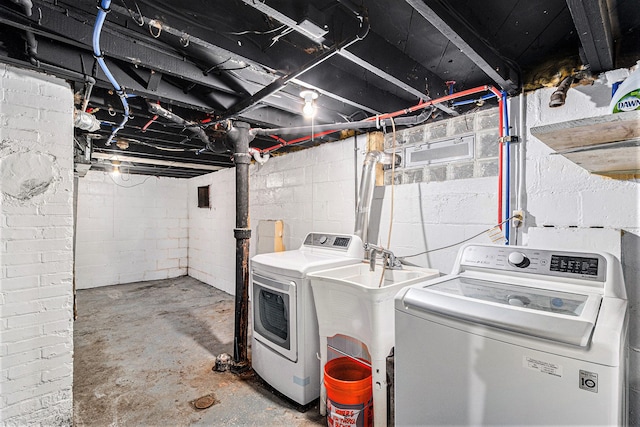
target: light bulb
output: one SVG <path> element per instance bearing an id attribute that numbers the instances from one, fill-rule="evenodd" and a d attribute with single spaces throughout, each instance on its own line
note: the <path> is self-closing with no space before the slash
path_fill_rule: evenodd
<path id="1" fill-rule="evenodd" d="M 118 165 L 114 165 L 113 167 L 112 174 L 114 176 L 118 176 L 120 173 Z"/>
<path id="2" fill-rule="evenodd" d="M 315 105 L 314 105 L 312 101 L 308 102 L 305 102 L 305 104 L 302 111 L 303 111 L 303 115 L 308 118 L 314 117 L 316 113 L 317 109 Z"/>
<path id="3" fill-rule="evenodd" d="M 299 94 L 304 100 L 304 104 L 302 112 L 303 112 L 303 116 L 309 118 L 314 117 L 317 111 L 317 108 L 314 102 L 314 100 L 318 98 L 318 94 L 311 90 L 304 90 Z"/>

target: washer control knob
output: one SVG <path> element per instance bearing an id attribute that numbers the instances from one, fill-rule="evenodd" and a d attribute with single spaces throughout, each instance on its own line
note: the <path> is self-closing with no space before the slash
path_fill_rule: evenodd
<path id="1" fill-rule="evenodd" d="M 320 237 L 319 242 L 321 244 L 325 244 L 327 241 L 328 240 L 326 236 L 324 236 L 324 235 Z"/>
<path id="2" fill-rule="evenodd" d="M 530 260 L 523 254 L 519 252 L 511 252 L 508 256 L 508 260 L 509 264 L 519 268 L 525 268 L 530 265 Z"/>

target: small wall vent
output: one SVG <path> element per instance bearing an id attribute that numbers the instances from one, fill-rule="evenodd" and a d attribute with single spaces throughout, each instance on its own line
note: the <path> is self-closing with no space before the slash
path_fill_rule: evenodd
<path id="1" fill-rule="evenodd" d="M 198 187 L 198 207 L 201 208 L 210 208 L 210 186 L 200 186 L 202 187 Z"/>
<path id="2" fill-rule="evenodd" d="M 406 167 L 451 162 L 459 160 L 471 159 L 474 155 L 474 150 L 475 134 L 460 136 L 439 141 L 426 143 L 406 148 Z"/>

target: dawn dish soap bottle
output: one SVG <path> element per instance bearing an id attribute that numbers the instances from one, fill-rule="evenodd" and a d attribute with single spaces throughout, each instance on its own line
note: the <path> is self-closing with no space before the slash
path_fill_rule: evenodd
<path id="1" fill-rule="evenodd" d="M 640 60 L 635 67 L 636 68 L 619 86 L 613 96 L 608 110 L 612 113 L 617 113 L 638 110 L 640 110 Z"/>

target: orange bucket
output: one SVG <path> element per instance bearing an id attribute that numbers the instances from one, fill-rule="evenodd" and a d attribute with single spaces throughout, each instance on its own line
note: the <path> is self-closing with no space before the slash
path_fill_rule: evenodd
<path id="1" fill-rule="evenodd" d="M 373 423 L 372 380 L 371 368 L 348 357 L 341 357 L 329 361 L 325 364 L 324 375 L 324 383 L 327 393 L 327 422 L 329 427 L 345 427 L 349 426 L 366 427 L 371 427 Z"/>

